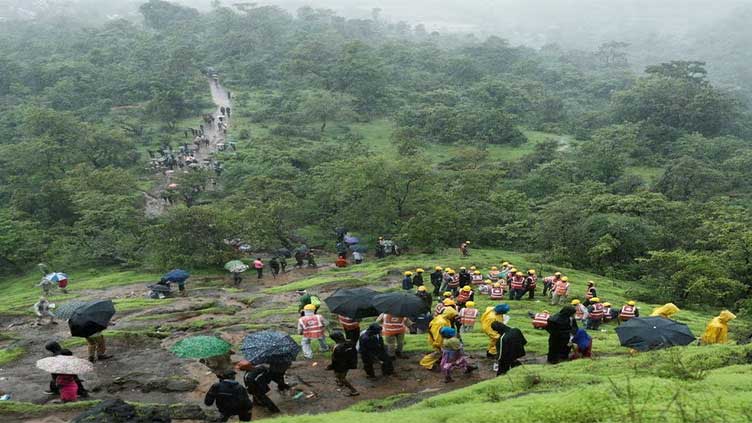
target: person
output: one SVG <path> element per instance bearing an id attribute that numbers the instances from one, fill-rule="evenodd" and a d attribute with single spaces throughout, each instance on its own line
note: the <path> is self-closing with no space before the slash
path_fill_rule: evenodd
<path id="1" fill-rule="evenodd" d="M 551 364 L 556 364 L 569 359 L 570 349 L 570 341 L 577 331 L 578 327 L 574 317 L 576 310 L 570 304 L 562 308 L 559 313 L 555 314 L 548 319 L 546 330 L 549 334 L 548 345 L 547 362 Z"/>
<path id="2" fill-rule="evenodd" d="M 603 323 L 607 323 L 613 320 L 618 317 L 618 313 L 617 311 L 613 309 L 612 304 L 608 302 L 604 302 L 603 304 L 603 308 L 604 314 Z"/>
<path id="3" fill-rule="evenodd" d="M 435 266 L 435 270 L 430 275 L 430 280 L 433 287 L 434 287 L 433 292 L 433 296 L 438 298 L 440 294 L 440 290 L 443 280 L 443 268 L 440 266 Z"/>
<path id="4" fill-rule="evenodd" d="M 99 360 L 103 360 L 111 358 L 112 356 L 106 354 L 106 348 L 105 339 L 101 331 L 96 333 L 95 333 L 90 336 L 85 338 L 88 346 L 89 361 L 93 363 Z"/>
<path id="5" fill-rule="evenodd" d="M 518 271 L 509 279 L 510 291 L 509 300 L 520 301 L 525 292 L 525 278 L 523 272 Z"/>
<path id="6" fill-rule="evenodd" d="M 342 327 L 345 335 L 348 340 L 354 343 L 357 342 L 361 330 L 360 327 L 360 320 L 347 317 L 348 316 L 338 315 L 338 320 Z"/>
<path id="7" fill-rule="evenodd" d="M 298 333 L 303 335 L 301 343 L 305 359 L 313 359 L 313 352 L 311 346 L 312 340 L 317 340 L 319 344 L 321 353 L 329 350 L 326 343 L 325 334 L 327 323 L 323 316 L 316 314 L 316 307 L 312 304 L 308 304 L 303 307 L 304 315 L 298 319 Z"/>
<path id="8" fill-rule="evenodd" d="M 440 367 L 445 379 L 445 383 L 449 383 L 453 382 L 451 375 L 452 369 L 459 369 L 466 373 L 470 373 L 478 367 L 469 365 L 467 354 L 465 354 L 460 340 L 456 336 L 458 332 L 454 329 L 445 327 L 440 329 L 439 334 L 443 338 L 441 350 L 442 356 L 441 355 Z"/>
<path id="9" fill-rule="evenodd" d="M 247 392 L 253 399 L 253 403 L 263 405 L 270 413 L 275 414 L 280 412 L 280 410 L 273 401 L 269 398 L 267 394 L 270 390 L 269 385 L 271 381 L 269 367 L 261 365 L 254 365 L 246 360 L 241 360 L 238 364 L 238 369 L 245 371 L 243 379 Z"/>
<path id="10" fill-rule="evenodd" d="M 618 315 L 619 321 L 627 321 L 633 319 L 631 318 L 639 317 L 639 311 L 636 306 L 636 302 L 630 299 L 621 309 Z"/>
<path id="11" fill-rule="evenodd" d="M 304 264 L 305 254 L 304 252 L 300 250 L 296 250 L 294 256 L 294 257 L 296 261 L 295 267 L 302 269 L 302 268 Z"/>
<path id="12" fill-rule="evenodd" d="M 54 282 L 50 280 L 45 277 L 43 277 L 40 282 L 37 286 L 41 287 L 42 291 L 42 296 L 47 297 L 51 294 L 52 287 L 54 286 Z"/>
<path id="13" fill-rule="evenodd" d="M 291 385 L 287 384 L 285 380 L 285 374 L 288 369 L 292 366 L 292 362 L 288 359 L 273 359 L 268 363 L 269 367 L 269 378 L 277 384 L 277 388 L 279 392 L 283 392 L 289 390 L 291 387 Z"/>
<path id="14" fill-rule="evenodd" d="M 499 270 L 497 266 L 492 266 L 487 276 L 492 282 L 497 282 L 499 279 L 499 274 L 500 274 Z"/>
<path id="15" fill-rule="evenodd" d="M 526 277 L 524 283 L 524 289 L 528 294 L 528 299 L 534 300 L 535 296 L 535 292 L 537 287 L 537 277 L 535 269 L 529 269 Z"/>
<path id="16" fill-rule="evenodd" d="M 460 333 L 466 333 L 471 332 L 474 328 L 475 323 L 478 315 L 478 311 L 475 307 L 475 303 L 472 301 L 467 301 L 464 308 L 459 311 Z"/>
<path id="17" fill-rule="evenodd" d="M 662 317 L 668 319 L 670 319 L 681 310 L 673 303 L 668 303 L 655 309 L 654 309 L 650 316 L 653 317 Z"/>
<path id="18" fill-rule="evenodd" d="M 355 264 L 362 264 L 363 262 L 363 254 L 359 251 L 355 250 L 357 251 L 353 251 L 352 255 Z"/>
<path id="19" fill-rule="evenodd" d="M 714 344 L 724 344 L 728 342 L 728 322 L 736 318 L 734 314 L 727 310 L 723 310 L 719 315 L 711 320 L 706 327 L 706 329 L 701 338 L 701 344 L 705 345 Z"/>
<path id="20" fill-rule="evenodd" d="M 584 329 L 577 329 L 572 339 L 573 352 L 571 358 L 573 360 L 581 358 L 592 358 L 592 339 L 587 333 Z"/>
<path id="21" fill-rule="evenodd" d="M 472 276 L 472 284 L 475 285 L 481 285 L 484 283 L 484 279 L 482 273 L 478 270 L 474 270 Z"/>
<path id="22" fill-rule="evenodd" d="M 472 275 L 465 267 L 461 267 L 460 270 L 458 277 L 459 278 L 458 283 L 459 281 L 458 288 L 461 286 L 471 285 L 472 283 Z M 456 296 L 456 291 L 455 294 Z"/>
<path id="23" fill-rule="evenodd" d="M 575 299 L 570 302 L 571 306 L 575 308 L 575 316 L 576 320 L 585 322 L 588 317 L 588 312 L 587 308 L 583 305 L 579 299 Z"/>
<path id="24" fill-rule="evenodd" d="M 232 272 L 232 276 L 233 282 L 235 286 L 239 286 L 242 282 L 242 280 L 243 280 L 241 275 L 240 272 Z"/>
<path id="25" fill-rule="evenodd" d="M 281 273 L 286 273 L 286 268 L 288 264 L 285 256 L 283 255 L 279 257 L 279 261 L 281 270 Z"/>
<path id="26" fill-rule="evenodd" d="M 432 306 L 432 298 L 431 294 L 427 291 L 426 287 L 421 285 L 422 286 L 418 286 L 416 293 L 416 296 L 421 299 L 421 300 L 425 305 L 426 309 L 430 311 Z"/>
<path id="27" fill-rule="evenodd" d="M 532 324 L 535 329 L 544 329 L 547 327 L 548 321 L 550 314 L 548 310 L 543 310 L 542 312 L 536 313 L 531 316 L 532 320 Z"/>
<path id="28" fill-rule="evenodd" d="M 307 262 L 307 266 L 310 268 L 316 268 L 317 266 L 316 262 L 315 261 L 315 256 L 313 252 L 309 250 L 306 256 Z"/>
<path id="29" fill-rule="evenodd" d="M 545 297 L 549 292 L 553 293 L 553 289 L 555 285 L 560 279 L 562 276 L 561 272 L 555 272 L 554 275 L 544 278 L 543 290 L 542 295 Z"/>
<path id="30" fill-rule="evenodd" d="M 73 356 L 73 354 L 70 350 L 62 348 L 58 342 L 51 341 L 45 344 L 45 349 L 55 356 L 63 355 L 64 356 Z M 61 393 L 57 384 L 57 377 L 59 374 L 52 373 L 51 376 L 51 380 L 49 384 L 49 390 L 44 393 L 49 395 L 54 394 L 56 395 Z M 85 398 L 89 396 L 88 392 L 84 387 L 81 380 L 74 374 L 74 380 L 77 386 L 77 397 Z"/>
<path id="31" fill-rule="evenodd" d="M 260 257 L 257 257 L 255 261 L 254 259 L 253 266 L 254 268 L 257 272 L 257 279 L 262 279 L 263 275 L 263 270 L 264 264 Z"/>
<path id="32" fill-rule="evenodd" d="M 413 273 L 411 271 L 407 271 L 405 272 L 404 273 L 404 277 L 402 280 L 402 289 L 405 290 L 412 290 L 413 287 L 412 278 Z"/>
<path id="33" fill-rule="evenodd" d="M 347 259 L 341 255 L 337 257 L 337 258 L 335 261 L 335 266 L 338 268 L 343 268 L 347 267 Z"/>
<path id="34" fill-rule="evenodd" d="M 375 251 L 376 258 L 381 259 L 385 257 L 385 242 L 383 237 L 379 235 L 376 245 L 376 253 Z"/>
<path id="35" fill-rule="evenodd" d="M 345 396 L 356 396 L 360 394 L 347 379 L 347 373 L 353 369 L 357 369 L 357 351 L 352 340 L 346 340 L 342 332 L 332 332 L 330 337 L 335 343 L 331 356 L 331 364 L 327 365 L 327 370 L 333 370 L 335 374 L 336 385 L 341 388 L 346 388 L 348 391 Z"/>
<path id="36" fill-rule="evenodd" d="M 418 287 L 424 285 L 424 282 L 423 275 L 425 271 L 421 268 L 417 268 L 414 275 L 412 279 L 412 282 L 413 286 Z"/>
<path id="37" fill-rule="evenodd" d="M 276 278 L 276 275 L 280 273 L 280 264 L 277 258 L 278 257 L 273 257 L 270 261 L 269 266 L 270 264 L 270 269 L 273 277 Z"/>
<path id="38" fill-rule="evenodd" d="M 376 377 L 373 366 L 375 362 L 381 362 L 381 370 L 383 376 L 390 376 L 393 372 L 392 360 L 386 350 L 382 336 L 381 337 L 382 327 L 377 323 L 372 323 L 361 335 L 359 339 L 359 348 L 364 370 L 370 380 Z"/>
<path id="39" fill-rule="evenodd" d="M 490 299 L 496 301 L 505 299 L 504 298 L 504 290 L 500 282 L 495 282 L 490 289 L 489 292 Z"/>
<path id="40" fill-rule="evenodd" d="M 464 307 L 467 302 L 474 300 L 474 292 L 470 285 L 465 285 L 459 292 L 455 300 L 455 301 L 460 308 Z"/>
<path id="41" fill-rule="evenodd" d="M 499 333 L 493 330 L 491 326 L 494 321 L 504 322 L 509 319 L 508 313 L 510 310 L 510 305 L 503 303 L 492 307 L 487 307 L 482 316 L 481 317 L 481 327 L 483 331 L 489 339 L 489 343 L 487 349 L 487 358 L 493 358 L 497 356 L 496 344 L 499 336 Z"/>
<path id="42" fill-rule="evenodd" d="M 592 298 L 597 297 L 597 293 L 594 282 L 592 281 L 588 281 L 585 296 L 585 300 L 584 304 L 586 307 L 589 306 Z"/>
<path id="43" fill-rule="evenodd" d="M 454 303 L 454 302 L 451 298 L 451 294 L 449 291 L 449 297 L 444 297 L 442 300 L 438 301 L 433 313 L 435 315 L 433 316 L 438 316 L 442 314 L 446 307 L 448 302 Z"/>
<path id="44" fill-rule="evenodd" d="M 463 243 L 461 243 L 459 248 L 462 257 L 466 257 L 469 256 L 470 241 L 466 241 Z"/>
<path id="45" fill-rule="evenodd" d="M 298 290 L 297 293 L 300 296 L 299 301 L 299 306 L 298 310 L 302 317 L 303 313 L 304 307 L 309 304 L 314 306 L 314 314 L 318 312 L 319 308 L 320 308 L 321 302 L 320 298 L 316 295 L 310 294 L 305 290 Z"/>
<path id="46" fill-rule="evenodd" d="M 590 305 L 587 309 L 588 313 L 588 317 L 586 323 L 586 328 L 593 330 L 598 330 L 605 316 L 604 306 L 600 303 L 600 299 L 598 297 L 594 297 L 590 299 Z"/>
<path id="47" fill-rule="evenodd" d="M 240 421 L 251 421 L 252 403 L 247 391 L 235 379 L 236 371 L 228 371 L 221 375 L 218 375 L 219 382 L 213 384 L 206 394 L 204 401 L 205 406 L 211 406 L 215 404 L 221 416 L 220 421 L 224 422 L 228 421 L 231 417 L 237 415 Z"/>
<path id="48" fill-rule="evenodd" d="M 552 298 L 551 305 L 557 305 L 566 301 L 567 297 L 568 297 L 570 285 L 568 281 L 568 277 L 564 276 L 556 282 L 553 288 Z"/>
<path id="49" fill-rule="evenodd" d="M 383 313 L 377 317 L 376 322 L 381 324 L 383 337 L 386 341 L 386 348 L 388 353 L 393 357 L 401 358 L 404 345 L 405 334 L 412 323 L 408 318 L 391 315 L 392 314 Z"/>
<path id="50" fill-rule="evenodd" d="M 60 396 L 60 400 L 64 403 L 72 402 L 76 402 L 78 398 L 78 386 L 76 382 L 77 378 L 77 375 L 67 374 L 58 374 L 55 379 L 55 383 Z"/>
<path id="51" fill-rule="evenodd" d="M 457 316 L 457 311 L 452 308 L 445 308 L 441 315 L 435 317 L 429 324 L 428 337 L 428 342 L 429 346 L 433 351 L 423 357 L 420 361 L 421 366 L 429 370 L 433 369 L 437 363 L 439 363 L 442 357 L 442 353 L 441 349 L 443 345 L 443 338 L 440 334 L 440 329 L 446 327 L 451 328 L 454 320 Z"/>
<path id="52" fill-rule="evenodd" d="M 55 306 L 49 303 L 45 297 L 40 297 L 39 302 L 35 303 L 33 307 L 37 318 L 35 324 L 37 325 L 41 325 L 44 318 L 49 318 L 49 324 L 57 324 L 54 315 L 50 310 Z"/>
<path id="53" fill-rule="evenodd" d="M 521 331 L 517 328 L 513 328 L 508 326 L 502 322 L 493 321 L 490 328 L 498 334 L 495 347 L 497 352 L 495 367 L 497 376 L 507 373 L 510 369 L 521 365 L 520 359 L 526 355 L 525 346 L 527 342 Z"/>

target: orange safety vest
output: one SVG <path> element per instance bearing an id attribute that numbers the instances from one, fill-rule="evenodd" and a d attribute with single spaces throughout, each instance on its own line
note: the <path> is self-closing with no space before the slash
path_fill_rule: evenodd
<path id="1" fill-rule="evenodd" d="M 457 274 L 455 274 L 450 280 L 448 283 L 448 287 L 450 287 L 455 288 L 459 286 L 459 275 Z"/>
<path id="2" fill-rule="evenodd" d="M 436 306 L 434 311 L 434 315 L 437 316 L 441 315 L 445 309 L 447 307 L 441 302 L 439 302 Z"/>
<path id="3" fill-rule="evenodd" d="M 463 303 L 467 302 L 470 298 L 472 291 L 467 291 L 461 290 L 458 295 L 456 301 L 458 303 Z"/>
<path id="4" fill-rule="evenodd" d="M 304 316 L 299 319 L 303 327 L 303 337 L 307 338 L 314 339 L 320 338 L 324 336 L 324 332 L 325 326 L 324 327 L 323 317 L 319 315 L 313 315 L 309 316 Z"/>
<path id="5" fill-rule="evenodd" d="M 604 313 L 604 309 L 603 305 L 599 303 L 596 303 L 592 305 L 593 310 L 590 313 L 589 317 L 594 320 L 599 320 L 603 319 Z"/>
<path id="6" fill-rule="evenodd" d="M 515 276 L 510 280 L 511 289 L 523 289 L 524 287 L 524 277 L 519 277 Z"/>
<path id="7" fill-rule="evenodd" d="M 619 315 L 620 320 L 626 321 L 635 317 L 635 306 L 625 305 L 624 305 L 621 310 L 620 314 Z"/>
<path id="8" fill-rule="evenodd" d="M 604 320 L 607 321 L 611 320 L 612 319 L 611 312 L 611 307 L 604 307 L 604 311 L 603 309 L 604 315 Z"/>
<path id="9" fill-rule="evenodd" d="M 387 314 L 384 315 L 382 330 L 382 334 L 385 336 L 392 336 L 402 334 L 406 332 L 405 324 L 407 319 L 403 317 L 398 317 Z"/>
<path id="10" fill-rule="evenodd" d="M 483 284 L 484 282 L 483 276 L 481 275 L 473 275 L 472 278 L 472 283 L 475 284 Z"/>
<path id="11" fill-rule="evenodd" d="M 537 276 L 536 276 L 532 275 L 534 276 L 529 276 L 526 278 L 530 280 L 528 288 L 534 290 L 537 286 Z"/>
<path id="12" fill-rule="evenodd" d="M 351 330 L 359 330 L 360 326 L 359 321 L 350 318 L 345 316 L 339 315 L 338 318 L 339 321 L 344 330 L 348 331 Z"/>
<path id="13" fill-rule="evenodd" d="M 562 281 L 558 281 L 555 286 L 555 293 L 560 296 L 566 295 L 568 291 L 569 287 L 569 283 L 563 283 Z"/>
<path id="14" fill-rule="evenodd" d="M 459 313 L 460 322 L 462 325 L 473 326 L 475 323 L 478 314 L 478 310 L 474 308 L 463 308 Z"/>
<path id="15" fill-rule="evenodd" d="M 593 298 L 594 296 L 592 290 L 594 288 L 588 288 L 585 295 L 585 298 L 589 300 Z"/>
<path id="16" fill-rule="evenodd" d="M 492 287 L 490 291 L 490 298 L 493 300 L 497 300 L 504 299 L 504 292 L 503 288 L 499 287 L 500 288 Z"/>
<path id="17" fill-rule="evenodd" d="M 550 277 L 545 277 L 544 280 L 545 283 L 553 285 L 553 284 L 557 282 L 557 280 L 555 276 L 548 276 Z"/>
<path id="18" fill-rule="evenodd" d="M 498 281 L 500 272 L 498 270 L 496 271 L 490 271 L 488 277 L 489 275 L 489 279 L 490 279 L 494 282 Z"/>
<path id="19" fill-rule="evenodd" d="M 548 319 L 551 315 L 547 313 L 536 313 L 534 316 L 532 324 L 534 328 L 540 328 L 538 329 L 546 328 L 548 324 Z"/>

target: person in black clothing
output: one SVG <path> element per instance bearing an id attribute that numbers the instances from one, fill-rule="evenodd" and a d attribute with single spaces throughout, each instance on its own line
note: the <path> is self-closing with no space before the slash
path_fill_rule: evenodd
<path id="1" fill-rule="evenodd" d="M 274 361 L 269 363 L 269 376 L 270 380 L 276 383 L 278 391 L 282 392 L 290 389 L 292 387 L 285 382 L 285 374 L 287 370 L 292 366 L 292 362 L 288 361 Z"/>
<path id="2" fill-rule="evenodd" d="M 306 256 L 304 252 L 300 250 L 296 250 L 294 256 L 296 263 L 295 267 L 299 268 L 303 269 L 302 268 L 304 264 L 304 260 Z"/>
<path id="3" fill-rule="evenodd" d="M 423 273 L 422 269 L 419 269 L 419 271 L 416 271 L 415 275 L 413 277 L 412 282 L 415 287 L 424 286 Z"/>
<path id="4" fill-rule="evenodd" d="M 272 274 L 275 279 L 276 275 L 280 273 L 280 264 L 277 258 L 278 257 L 273 257 L 269 263 L 271 271 Z"/>
<path id="5" fill-rule="evenodd" d="M 426 309 L 430 311 L 432 307 L 432 297 L 430 293 L 428 293 L 425 287 L 425 286 L 420 285 L 417 290 L 416 295 L 416 296 L 421 299 L 421 301 L 425 304 L 426 308 Z"/>
<path id="6" fill-rule="evenodd" d="M 279 413 L 280 409 L 276 405 L 267 395 L 270 390 L 269 384 L 271 381 L 271 375 L 268 367 L 261 365 L 255 366 L 250 363 L 243 363 L 240 367 L 241 370 L 247 370 L 244 376 L 244 382 L 247 391 L 253 398 L 253 403 L 262 405 L 270 412 L 274 414 Z"/>
<path id="7" fill-rule="evenodd" d="M 73 354 L 70 350 L 62 348 L 60 344 L 54 341 L 50 341 L 45 345 L 45 349 L 50 352 L 55 356 L 61 355 L 66 356 L 73 356 Z M 58 374 L 51 374 L 51 380 L 49 386 L 49 390 L 44 393 L 52 395 L 56 395 L 60 393 L 56 381 Z M 89 397 L 88 391 L 84 387 L 77 374 L 74 379 L 78 387 L 78 396 L 84 398 Z"/>
<path id="8" fill-rule="evenodd" d="M 591 305 L 590 299 L 598 296 L 597 293 L 595 286 L 593 281 L 589 281 L 587 284 L 586 294 L 586 299 L 583 303 L 584 306 L 587 307 Z"/>
<path id="9" fill-rule="evenodd" d="M 279 258 L 279 262 L 281 269 L 281 273 L 286 273 L 287 261 L 285 256 L 280 256 Z"/>
<path id="10" fill-rule="evenodd" d="M 472 283 L 472 275 L 465 269 L 461 269 L 460 273 L 459 274 L 459 285 L 462 287 L 473 284 Z"/>
<path id="11" fill-rule="evenodd" d="M 442 284 L 443 280 L 443 271 L 441 268 L 437 268 L 435 271 L 430 274 L 430 281 L 434 288 L 433 291 L 433 297 L 439 297 L 441 293 L 440 292 L 440 288 Z"/>
<path id="12" fill-rule="evenodd" d="M 512 368 L 521 365 L 519 358 L 525 356 L 526 352 L 524 347 L 527 343 L 526 339 L 519 329 L 510 327 L 501 322 L 496 321 L 491 324 L 491 328 L 501 335 L 496 341 L 497 359 L 497 376 L 507 373 Z"/>
<path id="13" fill-rule="evenodd" d="M 369 326 L 367 330 L 362 333 L 359 339 L 359 347 L 364 369 L 368 378 L 376 378 L 373 365 L 377 361 L 381 362 L 382 375 L 387 376 L 393 374 L 393 366 L 391 358 L 386 351 L 381 333 L 382 328 L 379 324 L 374 323 Z"/>
<path id="14" fill-rule="evenodd" d="M 241 384 L 234 380 L 236 373 L 233 371 L 228 371 L 221 375 L 218 375 L 219 381 L 211 386 L 205 397 L 204 402 L 205 406 L 211 406 L 216 402 L 217 408 L 221 415 L 221 422 L 227 422 L 232 416 L 237 415 L 240 421 L 251 421 L 252 403 L 247 391 L 243 388 Z"/>
<path id="15" fill-rule="evenodd" d="M 576 332 L 578 327 L 574 317 L 575 313 L 574 307 L 570 306 L 564 306 L 559 313 L 549 317 L 546 331 L 549 332 L 548 352 L 547 361 L 551 364 L 555 364 L 569 359 L 570 348 L 570 339 Z"/>
<path id="16" fill-rule="evenodd" d="M 327 366 L 327 370 L 333 370 L 335 374 L 337 386 L 348 389 L 347 396 L 356 396 L 360 394 L 347 379 L 347 374 L 349 370 L 357 368 L 357 351 L 354 345 L 346 339 L 343 333 L 338 331 L 330 334 L 330 338 L 336 343 L 332 351 L 332 359 L 331 364 Z"/>

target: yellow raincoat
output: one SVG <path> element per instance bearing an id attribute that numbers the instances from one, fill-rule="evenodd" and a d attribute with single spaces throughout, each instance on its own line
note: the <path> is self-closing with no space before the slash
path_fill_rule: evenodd
<path id="1" fill-rule="evenodd" d="M 709 344 L 728 343 L 728 322 L 736 318 L 734 314 L 727 310 L 724 310 L 716 317 L 711 320 L 707 326 L 705 331 L 701 338 L 702 344 Z"/>
<path id="2" fill-rule="evenodd" d="M 443 337 L 439 334 L 442 327 L 452 327 L 452 321 L 457 317 L 457 311 L 451 307 L 447 307 L 442 314 L 432 319 L 429 325 L 428 338 L 429 347 L 435 351 L 433 351 L 422 358 L 419 364 L 423 367 L 430 370 L 434 367 L 436 363 L 440 361 L 442 353 L 441 349 L 443 345 Z"/>
<path id="3" fill-rule="evenodd" d="M 496 348 L 496 342 L 501 335 L 490 327 L 494 321 L 503 322 L 503 314 L 498 314 L 494 311 L 494 307 L 487 307 L 480 319 L 482 331 L 489 337 L 489 345 L 487 349 L 487 352 L 494 355 L 497 353 Z"/>
<path id="4" fill-rule="evenodd" d="M 678 307 L 672 303 L 668 303 L 655 309 L 654 309 L 650 316 L 653 317 L 662 317 L 670 319 L 681 310 Z"/>

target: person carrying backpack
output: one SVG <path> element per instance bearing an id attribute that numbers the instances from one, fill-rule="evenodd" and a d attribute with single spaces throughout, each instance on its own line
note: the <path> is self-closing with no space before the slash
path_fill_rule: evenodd
<path id="1" fill-rule="evenodd" d="M 205 397 L 204 402 L 205 406 L 213 406 L 216 401 L 216 406 L 221 415 L 220 421 L 225 422 L 229 420 L 232 416 L 237 415 L 240 421 L 251 421 L 252 403 L 247 391 L 235 379 L 236 371 L 228 371 L 221 375 L 218 375 L 219 381 L 211 386 Z"/>

